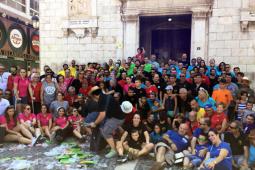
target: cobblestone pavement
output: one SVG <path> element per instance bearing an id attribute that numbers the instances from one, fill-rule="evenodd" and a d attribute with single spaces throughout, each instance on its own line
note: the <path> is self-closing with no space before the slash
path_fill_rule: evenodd
<path id="1" fill-rule="evenodd" d="M 93 154 L 92 160 L 96 162 L 96 165 L 88 166 L 79 164 L 79 160 L 74 163 L 68 164 L 61 164 L 54 154 L 54 156 L 45 156 L 53 150 L 60 147 L 61 145 L 52 144 L 48 144 L 38 145 L 31 147 L 23 145 L 13 144 L 5 144 L 0 150 L 0 170 L 5 170 L 17 168 L 18 169 L 23 167 L 23 169 L 38 170 L 45 170 L 49 169 L 58 170 L 78 170 L 82 169 L 93 170 L 114 170 L 112 169 L 121 170 L 147 170 L 151 167 L 154 162 L 153 157 L 148 156 L 148 157 L 141 158 L 138 160 L 132 161 L 122 164 L 117 164 L 117 158 L 107 159 L 102 155 L 97 155 Z M 77 142 L 75 142 L 81 147 L 82 151 L 86 153 L 89 151 L 88 144 L 80 144 Z M 74 143 L 74 141 L 69 141 L 66 143 Z M 172 169 L 181 169 L 179 168 L 169 168 Z M 64 153 L 64 150 L 62 154 Z"/>

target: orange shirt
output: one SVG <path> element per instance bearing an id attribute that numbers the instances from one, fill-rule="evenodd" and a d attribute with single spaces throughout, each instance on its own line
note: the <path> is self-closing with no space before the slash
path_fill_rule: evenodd
<path id="1" fill-rule="evenodd" d="M 233 99 L 232 95 L 230 91 L 226 89 L 216 89 L 218 90 L 214 90 L 212 96 L 212 98 L 217 102 L 215 103 L 219 103 L 221 102 L 225 104 L 225 105 L 229 105 L 231 100 L 233 100 Z"/>

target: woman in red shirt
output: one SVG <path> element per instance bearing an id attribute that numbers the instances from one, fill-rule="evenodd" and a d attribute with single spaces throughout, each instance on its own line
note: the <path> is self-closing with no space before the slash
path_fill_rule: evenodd
<path id="1" fill-rule="evenodd" d="M 53 135 L 58 143 L 61 143 L 68 135 L 69 133 L 70 135 L 69 130 L 71 128 L 68 128 L 69 124 L 68 120 L 65 114 L 65 109 L 63 107 L 59 107 L 61 108 L 58 108 L 57 113 L 58 116 L 56 117 L 54 121 L 52 130 L 52 134 L 56 134 L 54 135 Z"/>
<path id="2" fill-rule="evenodd" d="M 15 77 L 14 80 L 14 89 L 15 103 L 17 112 L 20 113 L 22 110 L 24 106 L 24 105 L 28 103 L 28 93 L 29 79 L 27 77 L 27 73 L 25 69 L 21 68 L 20 71 L 20 75 Z"/>
<path id="3" fill-rule="evenodd" d="M 220 133 L 224 133 L 227 128 L 227 117 L 224 112 L 225 106 L 223 103 L 219 103 L 217 106 L 217 108 L 216 113 L 215 111 L 211 118 L 211 128 L 213 128 L 217 130 L 219 134 Z"/>
<path id="4" fill-rule="evenodd" d="M 44 132 L 46 136 L 51 140 L 51 136 L 50 131 L 52 127 L 52 114 L 47 112 L 48 110 L 46 105 L 44 103 L 41 107 L 41 114 L 40 112 L 37 116 L 37 122 L 38 126 L 43 134 Z"/>
<path id="5" fill-rule="evenodd" d="M 73 133 L 77 138 L 81 140 L 84 139 L 84 136 L 81 135 L 81 124 L 83 120 L 82 116 L 79 114 L 77 109 L 73 109 L 72 112 L 72 116 L 71 114 L 68 118 L 68 120 L 72 126 Z"/>
<path id="6" fill-rule="evenodd" d="M 40 112 L 41 108 L 41 98 L 40 93 L 41 95 L 41 89 L 42 83 L 40 81 L 40 77 L 38 73 L 33 73 L 31 76 L 31 82 L 29 84 L 29 88 L 28 86 L 30 97 L 30 102 L 32 106 L 33 112 L 36 114 Z"/>
<path id="7" fill-rule="evenodd" d="M 39 129 L 37 129 L 35 128 L 36 124 L 36 117 L 32 112 L 31 114 L 31 109 L 30 105 L 26 105 L 24 108 L 24 109 L 23 113 L 19 114 L 18 119 L 19 124 L 23 126 L 24 128 L 28 130 L 28 132 L 26 136 L 27 137 L 32 140 L 36 139 L 33 136 L 33 135 L 38 137 L 40 133 Z"/>
<path id="8" fill-rule="evenodd" d="M 1 127 L 5 127 L 7 133 L 4 138 L 4 141 L 9 142 L 18 142 L 22 144 L 31 144 L 32 142 L 32 140 L 27 138 L 28 137 L 24 137 L 23 134 L 26 136 L 27 136 L 29 132 L 21 125 L 17 125 L 17 116 L 15 113 L 14 107 L 13 106 L 8 106 L 5 112 L 5 115 L 1 115 L 0 118 L 0 125 Z"/>

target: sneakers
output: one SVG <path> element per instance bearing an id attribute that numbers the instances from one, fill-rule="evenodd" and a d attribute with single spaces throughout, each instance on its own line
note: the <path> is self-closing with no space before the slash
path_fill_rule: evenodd
<path id="1" fill-rule="evenodd" d="M 106 158 L 111 158 L 116 156 L 117 154 L 117 152 L 115 150 L 111 149 L 110 152 L 105 155 Z"/>
<path id="2" fill-rule="evenodd" d="M 118 157 L 117 162 L 122 163 L 123 163 L 127 162 L 128 158 L 128 155 L 122 155 L 124 156 L 119 156 L 119 159 Z"/>

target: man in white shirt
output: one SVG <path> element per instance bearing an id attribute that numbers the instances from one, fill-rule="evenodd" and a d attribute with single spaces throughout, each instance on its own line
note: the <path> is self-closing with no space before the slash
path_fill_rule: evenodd
<path id="1" fill-rule="evenodd" d="M 10 104 L 9 101 L 3 98 L 2 99 L 3 94 L 3 90 L 1 88 L 0 91 L 0 115 L 3 115 L 4 114 L 7 107 L 11 105 Z"/>
<path id="2" fill-rule="evenodd" d="M 3 91 L 4 93 L 7 87 L 8 78 L 10 74 L 9 72 L 4 72 L 5 68 L 1 63 L 0 66 L 0 89 L 4 90 Z"/>

